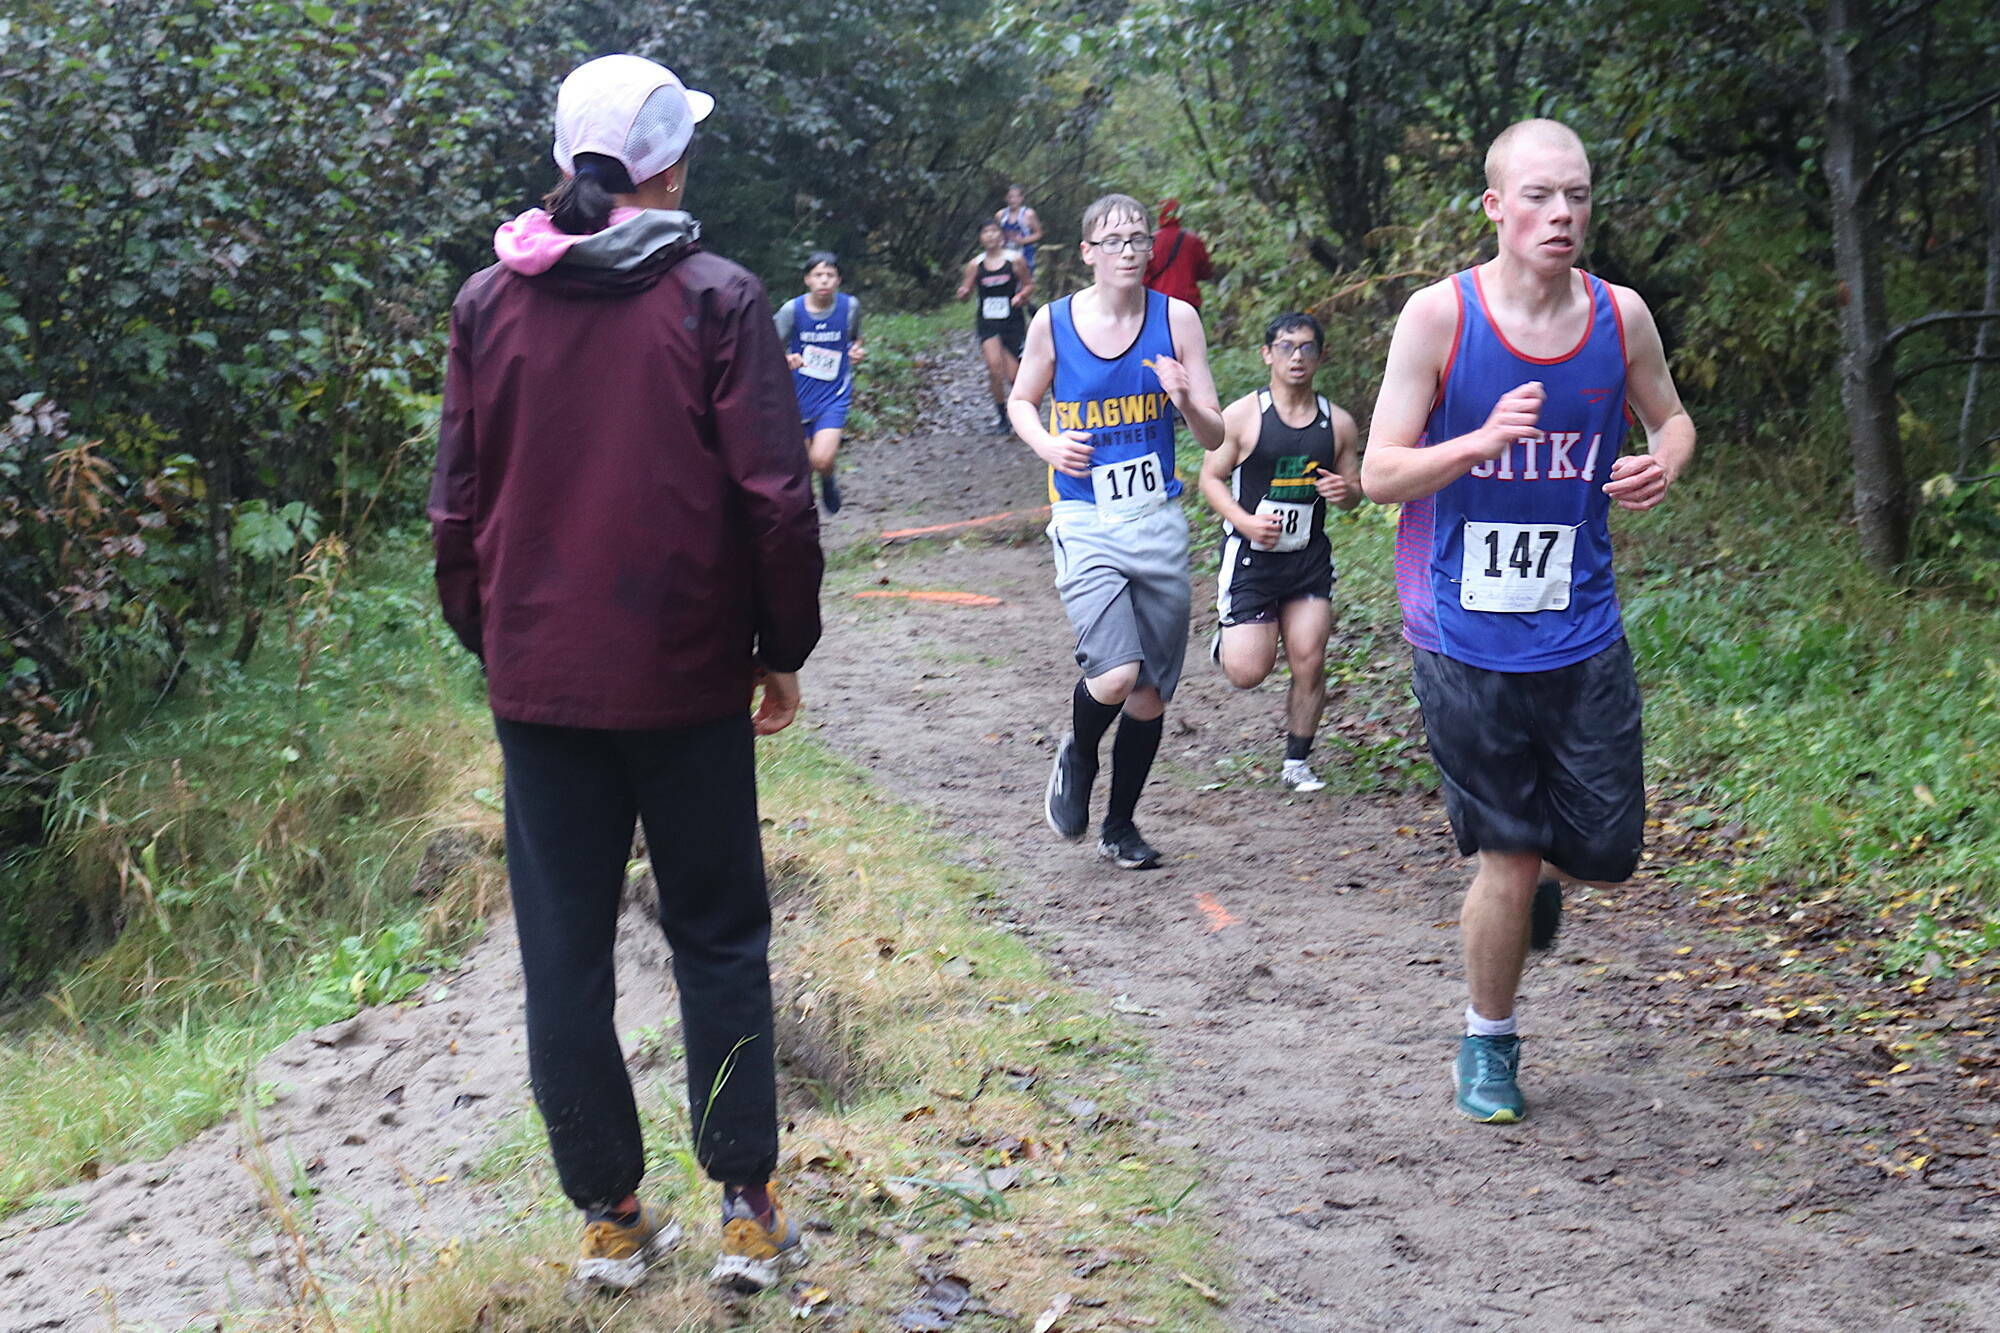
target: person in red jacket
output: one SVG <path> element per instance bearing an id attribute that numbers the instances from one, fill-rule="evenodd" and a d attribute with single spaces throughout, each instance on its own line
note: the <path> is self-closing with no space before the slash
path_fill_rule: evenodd
<path id="1" fill-rule="evenodd" d="M 800 707 L 797 673 L 819 638 L 822 555 L 789 369 L 759 280 L 700 246 L 700 225 L 682 209 L 693 128 L 714 106 L 660 64 L 614 54 L 575 69 L 558 93 L 554 156 L 564 178 L 545 202 L 498 229 L 496 264 L 468 278 L 454 303 L 431 503 L 438 591 L 449 626 L 483 664 L 504 762 L 507 866 L 525 980 L 529 1074 L 565 1193 L 586 1215 L 578 1277 L 596 1286 L 632 1287 L 679 1233 L 635 1195 L 645 1167 L 640 1126 L 614 1020 L 613 944 L 636 822 L 644 824 L 678 985 L 697 1158 L 723 1188 L 724 1244 L 713 1277 L 740 1290 L 762 1290 L 804 1254 L 770 1187 L 778 1156 L 767 894 L 758 825 L 751 738 L 786 728 Z"/>
<path id="2" fill-rule="evenodd" d="M 1208 251 L 1200 236 L 1183 227 L 1178 218 L 1179 201 L 1169 197 L 1159 203 L 1159 228 L 1155 231 L 1153 250 L 1145 272 L 1144 283 L 1146 287 L 1200 308 L 1201 300 L 1198 282 L 1214 280 Z"/>

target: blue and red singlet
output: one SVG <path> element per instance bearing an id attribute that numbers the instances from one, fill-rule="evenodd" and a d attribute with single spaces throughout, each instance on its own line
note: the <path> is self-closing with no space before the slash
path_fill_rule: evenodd
<path id="1" fill-rule="evenodd" d="M 1520 442 L 1428 497 L 1403 504 L 1397 534 L 1396 577 L 1407 642 L 1483 669 L 1512 672 L 1546 671 L 1582 661 L 1618 641 L 1623 632 L 1613 573 L 1605 484 L 1626 440 L 1626 356 L 1621 316 L 1608 285 L 1583 273 L 1592 311 L 1583 339 L 1568 354 L 1548 359 L 1526 356 L 1511 346 L 1490 316 L 1476 268 L 1454 275 L 1459 320 L 1439 395 L 1417 448 L 1479 430 L 1500 398 L 1524 382 L 1539 380 L 1547 393 L 1538 423 L 1544 439 Z"/>

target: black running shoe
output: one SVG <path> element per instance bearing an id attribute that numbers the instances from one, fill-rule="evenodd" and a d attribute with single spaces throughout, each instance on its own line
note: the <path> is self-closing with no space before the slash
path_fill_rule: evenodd
<path id="1" fill-rule="evenodd" d="M 821 502 L 828 515 L 837 514 L 842 506 L 842 495 L 833 470 L 829 470 L 821 476 Z"/>
<path id="2" fill-rule="evenodd" d="M 1087 829 L 1089 800 L 1096 773 L 1094 768 L 1085 763 L 1073 734 L 1065 735 L 1056 753 L 1045 794 L 1045 817 L 1050 828 L 1064 838 L 1074 840 L 1082 837 Z"/>
<path id="3" fill-rule="evenodd" d="M 1546 950 L 1552 945 L 1559 931 L 1562 911 L 1562 887 L 1558 880 L 1550 878 L 1539 880 L 1532 903 L 1530 945 L 1533 950 Z"/>
<path id="4" fill-rule="evenodd" d="M 997 412 L 997 418 L 992 428 L 994 434 L 1003 436 L 1011 433 L 1012 429 L 1010 420 L 1005 407 L 999 406 Z"/>
<path id="5" fill-rule="evenodd" d="M 1120 826 L 1106 824 L 1100 833 L 1099 854 L 1126 869 L 1157 868 L 1160 862 L 1160 853 L 1145 841 L 1134 824 L 1127 822 Z"/>

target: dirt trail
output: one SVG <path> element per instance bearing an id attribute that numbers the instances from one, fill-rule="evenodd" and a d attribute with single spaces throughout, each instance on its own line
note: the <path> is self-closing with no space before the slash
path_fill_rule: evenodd
<path id="1" fill-rule="evenodd" d="M 828 639 L 808 671 L 809 725 L 996 859 L 1021 919 L 1082 984 L 1125 999 L 1171 1069 L 1159 1101 L 1206 1165 L 1224 1241 L 1240 1258 L 1230 1316 L 1244 1330 L 1446 1329 L 1521 1326 L 1771 1330 L 2000 1329 L 1994 1215 L 1969 1193 L 1885 1180 L 1842 1146 L 1876 1114 L 1833 1082 L 1719 1077 L 1715 1043 L 1648 999 L 1675 946 L 1657 916 L 1619 918 L 1581 903 L 1555 956 L 1532 969 L 1524 1010 L 1533 1119 L 1518 1129 L 1476 1127 L 1448 1113 L 1445 1072 L 1461 998 L 1451 923 L 1463 872 L 1444 844 L 1434 803 L 1406 796 L 1288 799 L 1267 783 L 1208 790 L 1223 760 L 1275 743 L 1279 686 L 1239 696 L 1198 659 L 1176 704 L 1141 822 L 1172 860 L 1157 873 L 1121 872 L 1046 833 L 1038 797 L 1074 670 L 1042 543 L 929 544 L 880 559 L 888 588 L 959 588 L 1002 597 L 986 610 L 828 595 Z M 271 1162 L 279 1190 L 308 1173 L 315 1249 L 347 1263 L 476 1232 L 503 1204 L 466 1175 L 526 1093 L 514 936 L 502 917 L 442 997 L 301 1036 L 262 1061 L 251 1082 L 278 1090 L 253 1128 L 231 1121 L 154 1163 L 124 1166 L 0 1226 L 1 1331 L 213 1327 L 213 1314 L 282 1300 L 292 1244 L 273 1228 L 248 1158 Z M 969 347 L 948 353 L 929 434 L 857 447 L 843 470 L 851 505 L 826 527 L 830 546 L 869 544 L 879 530 L 1041 504 L 1040 470 L 1016 443 L 988 434 Z M 674 1004 L 660 934 L 637 908 L 622 922 L 620 1026 L 628 1033 L 662 1020 Z"/>
<path id="2" fill-rule="evenodd" d="M 1556 951 L 1530 969 L 1523 1008 L 1530 1121 L 1516 1128 L 1477 1126 L 1451 1114 L 1447 1071 L 1464 1001 L 1454 920 L 1466 870 L 1449 846 L 1436 801 L 1403 796 L 1290 798 L 1269 781 L 1213 787 L 1221 762 L 1276 746 L 1282 682 L 1238 694 L 1199 655 L 1213 625 L 1212 588 L 1198 585 L 1193 655 L 1139 822 L 1171 859 L 1156 873 L 1121 872 L 1042 825 L 1040 795 L 1075 671 L 1043 541 L 934 544 L 885 557 L 877 577 L 898 588 L 967 590 L 1001 597 L 993 609 L 829 598 L 829 633 L 807 676 L 812 725 L 901 795 L 935 809 L 944 826 L 999 848 L 1019 916 L 1081 983 L 1132 1007 L 1172 1073 L 1160 1097 L 1207 1165 L 1224 1239 L 1241 1256 L 1232 1316 L 1244 1330 L 1504 1328 L 2000 1329 L 2000 1246 L 1993 1209 L 1967 1192 L 1886 1179 L 1846 1146 L 1883 1112 L 1825 1076 L 1756 1079 L 1732 1072 L 1750 1042 L 1799 1040 L 1689 1027 L 1650 998 L 1678 943 L 1658 914 L 1613 916 L 1602 898 L 1575 903 Z M 893 469 L 857 474 L 843 528 L 922 510 L 932 523 L 948 517 L 921 493 L 939 475 L 977 478 L 963 517 L 1039 503 L 1040 475 L 1013 441 L 951 428 L 980 422 L 979 391 L 955 368 L 940 391 L 943 431 L 904 442 Z"/>

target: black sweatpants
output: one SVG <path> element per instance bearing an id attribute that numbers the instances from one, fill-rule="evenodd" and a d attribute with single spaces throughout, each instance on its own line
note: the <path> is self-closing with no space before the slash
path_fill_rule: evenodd
<path id="1" fill-rule="evenodd" d="M 778 1152 L 771 987 L 767 957 L 770 916 L 758 826 L 751 726 L 747 714 L 670 732 L 590 730 L 495 720 L 505 763 L 506 857 L 524 972 L 531 1083 L 565 1192 L 580 1208 L 601 1211 L 636 1190 L 645 1169 L 640 1125 L 614 1022 L 614 937 L 636 818 L 643 823 L 659 888 L 659 918 L 671 949 L 679 994 L 697 1158 L 712 1177 L 729 1184 L 762 1184 L 775 1169 Z"/>

